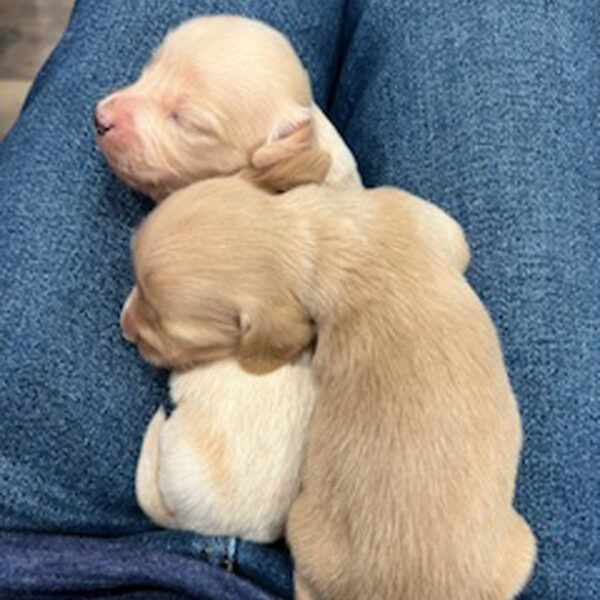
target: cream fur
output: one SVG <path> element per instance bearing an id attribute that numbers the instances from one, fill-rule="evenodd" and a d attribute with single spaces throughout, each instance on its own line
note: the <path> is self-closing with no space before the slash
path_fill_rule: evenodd
<path id="1" fill-rule="evenodd" d="M 270 191 L 283 191 L 311 180 L 346 188 L 362 186 L 354 158 L 331 123 L 312 101 L 309 78 L 286 38 L 262 23 L 238 17 L 222 16 L 194 19 L 170 33 L 136 83 L 103 99 L 97 110 L 116 126 L 98 141 L 115 172 L 128 183 L 160 200 L 169 192 L 196 180 L 235 170 Z M 156 523 L 164 527 L 190 529 L 213 535 L 235 535 L 258 541 L 272 541 L 281 535 L 287 512 L 296 492 L 301 446 L 314 397 L 311 377 L 305 366 L 297 362 L 260 377 L 242 370 L 235 361 L 175 373 L 171 380 L 171 398 L 177 409 L 167 421 L 162 411 L 157 412 L 147 430 L 137 466 L 136 494 L 140 507 Z M 200 132 L 184 128 L 173 119 L 173 114 L 203 127 Z M 122 323 L 138 299 L 134 289 L 123 310 Z M 218 445 L 200 443 L 208 430 L 221 440 Z M 263 361 L 249 365 L 245 366 L 256 372 L 273 369 Z M 222 467 L 218 471 L 209 467 L 218 457 Z M 146 347 L 146 358 L 160 362 Z"/>
<path id="2" fill-rule="evenodd" d="M 134 243 L 134 260 L 139 297 L 134 308 L 138 345 L 151 339 L 155 356 L 175 366 L 209 358 L 219 349 L 245 364 L 251 356 L 257 364 L 296 360 L 318 337 L 311 365 L 317 392 L 301 474 L 301 490 L 291 509 L 286 530 L 296 566 L 296 597 L 300 599 L 508 600 L 516 595 L 529 577 L 535 556 L 535 540 L 527 524 L 512 506 L 521 441 L 520 418 L 503 363 L 498 337 L 487 312 L 460 272 L 468 252 L 455 224 L 442 211 L 406 193 L 388 188 L 342 192 L 322 186 L 304 186 L 275 198 L 236 178 L 198 183 L 173 195 L 147 218 Z M 178 339 L 185 322 L 185 343 Z"/>
<path id="3" fill-rule="evenodd" d="M 208 535 L 230 535 L 267 543 L 280 537 L 290 504 L 298 493 L 299 470 L 314 391 L 308 365 L 285 366 L 267 375 L 246 375 L 240 378 L 238 362 L 225 360 L 211 365 L 172 375 L 170 385 L 176 408 L 167 421 L 162 410 L 156 414 L 146 434 L 137 472 L 137 491 L 141 507 L 161 525 L 196 530 Z"/>
<path id="4" fill-rule="evenodd" d="M 132 187 L 149 195 L 159 201 L 171 192 L 195 181 L 245 170 L 265 180 L 263 171 L 297 156 L 323 153 L 331 157 L 331 167 L 296 174 L 301 181 L 322 181 L 346 185 L 361 185 L 354 159 L 336 130 L 313 102 L 309 78 L 288 40 L 278 32 L 261 22 L 234 16 L 199 17 L 183 24 L 168 35 L 135 83 L 113 93 L 96 106 L 96 117 L 111 128 L 97 138 L 100 148 L 116 174 Z"/>

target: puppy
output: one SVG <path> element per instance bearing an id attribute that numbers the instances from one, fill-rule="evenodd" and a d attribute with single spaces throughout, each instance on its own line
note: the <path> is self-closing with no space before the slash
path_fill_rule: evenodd
<path id="1" fill-rule="evenodd" d="M 288 41 L 279 33 L 265 24 L 237 16 L 200 17 L 185 23 L 168 35 L 134 84 L 109 96 L 95 107 L 95 125 L 98 143 L 115 173 L 128 184 L 161 202 L 165 195 L 193 181 L 237 171 L 258 185 L 275 193 L 312 180 L 340 187 L 361 187 L 354 159 L 337 132 L 312 100 L 309 77 Z M 168 420 L 163 410 L 157 411 L 145 435 L 136 472 L 136 493 L 139 505 L 154 522 L 165 527 L 191 529 L 205 534 L 234 535 L 268 543 L 281 535 L 289 506 L 297 491 L 298 471 L 304 432 L 314 397 L 312 378 L 302 360 L 262 377 L 249 374 L 232 361 L 178 372 L 171 377 L 170 394 L 177 409 Z M 273 419 L 274 406 L 284 402 L 287 407 L 284 420 Z M 229 457 L 221 461 L 222 469 L 213 468 L 221 451 Z M 223 441 L 221 446 L 212 445 L 209 431 Z M 135 290 L 125 306 L 136 302 Z M 265 370 L 267 366 L 256 364 L 254 370 Z"/>
<path id="2" fill-rule="evenodd" d="M 354 158 L 333 126 L 313 102 L 308 75 L 287 39 L 274 29 L 260 22 L 237 16 L 212 16 L 198 18 L 184 23 L 168 35 L 135 83 L 110 95 L 97 105 L 94 112 L 95 131 L 99 146 L 113 170 L 127 184 L 159 201 L 171 192 L 201 179 L 244 171 L 247 177 L 274 191 L 281 191 L 313 180 L 341 186 L 361 186 Z"/>
<path id="3" fill-rule="evenodd" d="M 295 360 L 317 339 L 311 366 L 317 391 L 301 474 L 301 490 L 288 515 L 287 534 L 295 562 L 296 599 L 322 599 L 507 600 L 517 594 L 529 576 L 535 558 L 535 540 L 527 524 L 512 506 L 521 439 L 519 415 L 504 366 L 498 338 L 487 312 L 462 275 L 468 251 L 459 226 L 433 205 L 391 188 L 343 192 L 322 186 L 304 186 L 274 198 L 237 178 L 201 182 L 174 194 L 147 218 L 134 241 L 134 262 L 138 293 L 125 318 L 139 324 L 135 337 L 141 352 L 158 363 L 178 367 L 230 355 L 246 368 Z M 290 399 L 280 398 L 282 422 Z"/>

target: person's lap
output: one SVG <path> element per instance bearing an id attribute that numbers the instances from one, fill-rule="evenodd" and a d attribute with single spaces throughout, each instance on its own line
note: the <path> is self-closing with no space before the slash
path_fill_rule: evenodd
<path id="1" fill-rule="evenodd" d="M 134 194 L 112 176 L 93 141 L 91 116 L 94 104 L 112 90 L 133 80 L 168 30 L 191 16 L 216 12 L 239 13 L 264 19 L 288 34 L 301 53 L 315 83 L 316 97 L 324 102 L 336 63 L 340 11 L 335 1 L 327 4 L 250 0 L 166 2 L 151 0 L 132 3 L 79 0 L 63 40 L 37 79 L 19 121 L 0 148 L 0 236 L 2 305 L 0 309 L 0 328 L 2 332 L 0 392 L 3 416 L 0 422 L 0 529 L 123 536 L 155 529 L 135 505 L 133 475 L 144 429 L 156 408 L 166 397 L 166 374 L 150 368 L 120 336 L 118 317 L 131 284 L 129 241 L 132 230 L 153 204 Z M 219 566 L 236 560 L 250 577 L 265 574 L 265 586 L 289 594 L 290 564 L 284 550 L 258 548 L 251 544 L 174 533 L 160 536 L 165 548 L 200 556 Z"/>
<path id="2" fill-rule="evenodd" d="M 193 15 L 215 12 L 241 13 L 266 20 L 289 35 L 310 72 L 317 101 L 329 111 L 356 154 L 366 184 L 397 184 L 445 207 L 464 224 L 474 253 L 469 277 L 499 325 L 513 384 L 522 408 L 526 436 L 517 502 L 541 540 L 540 565 L 525 598 L 559 597 L 592 598 L 600 585 L 598 551 L 591 539 L 598 477 L 586 440 L 598 435 L 598 378 L 594 373 L 593 323 L 597 323 L 598 306 L 590 301 L 599 285 L 592 236 L 599 223 L 592 204 L 597 198 L 597 132 L 592 121 L 593 96 L 598 93 L 598 55 L 580 48 L 590 40 L 596 18 L 550 6 L 530 8 L 497 2 L 485 9 L 468 2 L 360 2 L 195 1 L 166 3 L 155 0 L 132 3 L 79 1 L 68 33 L 37 81 L 22 118 L 0 149 L 0 254 L 0 284 L 4 299 L 0 312 L 1 401 L 0 528 L 105 535 L 128 535 L 153 529 L 134 504 L 133 471 L 145 425 L 166 392 L 166 376 L 145 365 L 120 337 L 117 314 L 130 286 L 129 235 L 152 204 L 132 194 L 111 176 L 93 142 L 90 117 L 93 104 L 110 90 L 134 79 L 149 53 L 170 27 Z M 289 561 L 281 550 L 173 533 L 163 537 L 164 545 L 202 555 L 215 563 L 235 561 L 235 569 L 283 595 L 289 594 Z"/>

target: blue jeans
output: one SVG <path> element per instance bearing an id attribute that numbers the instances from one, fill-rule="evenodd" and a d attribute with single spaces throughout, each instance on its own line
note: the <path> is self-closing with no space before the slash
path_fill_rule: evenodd
<path id="1" fill-rule="evenodd" d="M 135 505 L 133 485 L 135 463 L 145 426 L 166 393 L 165 374 L 148 367 L 120 336 L 117 315 L 132 283 L 129 265 L 129 235 L 152 204 L 131 192 L 112 176 L 94 145 L 91 128 L 91 107 L 112 89 L 131 81 L 169 28 L 194 15 L 212 12 L 241 13 L 268 21 L 289 35 L 311 74 L 317 100 L 340 129 L 355 153 L 366 185 L 395 184 L 447 208 L 464 226 L 474 254 L 468 276 L 498 325 L 511 379 L 523 414 L 525 441 L 516 502 L 540 540 L 539 559 L 533 580 L 521 597 L 528 600 L 591 600 L 600 596 L 600 456 L 599 231 L 600 143 L 598 111 L 600 92 L 599 11 L 590 3 L 442 0 L 327 0 L 175 0 L 105 1 L 78 0 L 68 32 L 36 81 L 20 119 L 0 148 L 0 530 L 112 536 L 136 548 L 204 558 L 214 565 L 231 565 L 236 573 L 283 597 L 290 596 L 290 563 L 285 549 L 174 532 L 156 532 Z"/>

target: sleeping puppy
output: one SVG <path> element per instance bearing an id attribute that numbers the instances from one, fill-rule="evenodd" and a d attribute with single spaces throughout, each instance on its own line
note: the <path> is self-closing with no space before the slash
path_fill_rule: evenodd
<path id="1" fill-rule="evenodd" d="M 218 16 L 191 20 L 170 33 L 134 84 L 109 96 L 95 107 L 95 127 L 99 146 L 117 175 L 134 188 L 152 196 L 158 203 L 171 191 L 201 179 L 235 171 L 270 191 L 280 191 L 312 180 L 341 187 L 361 186 L 354 159 L 336 130 L 312 101 L 309 77 L 287 39 L 265 24 L 240 17 Z M 296 493 L 303 435 L 315 393 L 308 368 L 299 361 L 261 378 L 242 371 L 235 360 L 178 372 L 170 378 L 170 395 L 177 409 L 168 420 L 163 410 L 157 411 L 146 433 L 136 471 L 136 495 L 140 506 L 154 522 L 165 527 L 191 529 L 205 534 L 234 535 L 257 541 L 272 541 L 281 535 L 289 506 Z M 209 468 L 223 448 L 223 453 L 239 454 L 242 459 L 229 461 L 221 471 Z M 288 403 L 287 421 L 279 422 L 270 418 L 279 402 Z M 208 433 L 215 431 L 224 445 L 214 446 Z M 247 417 L 229 418 L 233 406 Z M 135 303 L 135 290 L 126 304 Z"/>
<path id="2" fill-rule="evenodd" d="M 108 96 L 95 107 L 94 120 L 97 141 L 111 168 L 127 184 L 159 201 L 171 192 L 201 179 L 244 171 L 249 178 L 274 191 L 280 191 L 308 181 L 319 181 L 342 186 L 359 186 L 360 182 L 354 158 L 333 126 L 313 102 L 308 75 L 287 39 L 277 31 L 260 22 L 237 16 L 209 16 L 185 22 L 166 37 L 135 83 Z"/>
<path id="3" fill-rule="evenodd" d="M 497 334 L 485 309 L 461 273 L 468 253 L 460 227 L 440 210 L 408 194 L 389 188 L 343 192 L 323 186 L 303 186 L 275 198 L 236 177 L 199 183 L 173 194 L 146 219 L 133 243 L 137 294 L 123 320 L 126 332 L 150 360 L 177 368 L 229 356 L 247 369 L 297 360 L 317 339 L 311 364 L 317 395 L 309 427 L 299 493 L 288 517 L 287 534 L 295 562 L 296 599 L 508 600 L 516 595 L 531 573 L 536 544 L 528 525 L 512 506 L 521 441 L 520 418 L 504 366 Z M 280 398 L 278 420 L 285 422 L 290 398 Z"/>

